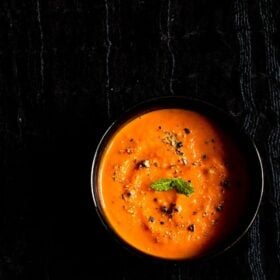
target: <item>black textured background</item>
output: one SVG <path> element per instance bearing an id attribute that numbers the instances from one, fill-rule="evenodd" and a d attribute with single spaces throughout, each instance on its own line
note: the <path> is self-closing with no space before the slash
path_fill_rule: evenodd
<path id="1" fill-rule="evenodd" d="M 36 0 L 1 0 L 0 7 L 0 279 L 185 279 L 280 279 L 280 207 L 280 145 L 279 141 L 280 129 L 280 53 L 280 2 L 276 0 L 190 0 L 186 1 L 170 0 L 86 0 Z M 265 192 L 259 213 L 250 231 L 235 248 L 219 258 L 201 264 L 173 266 L 147 262 L 129 255 L 110 239 L 98 220 L 93 208 L 90 192 L 90 172 L 91 162 L 97 142 L 111 120 L 120 115 L 127 108 L 150 97 L 172 94 L 192 96 L 211 102 L 229 111 L 256 141 L 263 159 L 265 171 Z"/>

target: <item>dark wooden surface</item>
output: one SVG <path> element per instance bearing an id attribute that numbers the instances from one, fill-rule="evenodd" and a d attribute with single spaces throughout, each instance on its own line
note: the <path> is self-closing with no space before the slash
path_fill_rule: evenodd
<path id="1" fill-rule="evenodd" d="M 237 0 L 227 1 L 191 0 L 187 1 L 167 0 L 97 0 L 93 1 L 33 0 L 28 1 L 2 0 L 0 6 L 0 279 L 100 279 L 99 274 L 107 279 L 280 279 L 279 263 L 280 257 L 280 167 L 280 121 L 280 79 L 279 54 L 280 2 L 276 0 Z M 265 192 L 259 213 L 250 231 L 235 248 L 217 259 L 198 264 L 183 264 L 176 266 L 148 262 L 130 255 L 116 244 L 101 226 L 93 207 L 90 191 L 90 167 L 96 144 L 109 123 L 132 105 L 151 97 L 174 94 L 178 95 L 193 96 L 220 106 L 234 117 L 256 141 L 262 155 L 265 171 Z"/>

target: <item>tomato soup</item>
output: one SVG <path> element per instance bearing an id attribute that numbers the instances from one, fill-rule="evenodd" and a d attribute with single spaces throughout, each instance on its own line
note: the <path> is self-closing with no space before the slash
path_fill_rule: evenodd
<path id="1" fill-rule="evenodd" d="M 245 159 L 231 136 L 212 120 L 201 114 L 193 111 L 181 109 L 158 109 L 136 117 L 125 124 L 113 135 L 103 152 L 98 172 L 98 193 L 100 197 L 102 209 L 107 220 L 111 227 L 122 239 L 135 248 L 147 254 L 161 258 L 178 260 L 197 257 L 206 253 L 227 236 L 234 228 L 240 219 L 246 203 L 250 184 Z"/>

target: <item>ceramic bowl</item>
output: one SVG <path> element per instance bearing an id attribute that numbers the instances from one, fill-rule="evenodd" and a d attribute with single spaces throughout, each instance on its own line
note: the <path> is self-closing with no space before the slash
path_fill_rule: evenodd
<path id="1" fill-rule="evenodd" d="M 117 240 L 122 246 L 139 255 L 154 260 L 173 261 L 191 261 L 211 258 L 220 254 L 228 250 L 237 244 L 240 239 L 245 235 L 252 224 L 257 214 L 261 202 L 264 185 L 264 179 L 262 163 L 260 155 L 256 146 L 252 140 L 235 121 L 230 115 L 219 108 L 203 101 L 177 96 L 170 97 L 160 97 L 149 100 L 134 107 L 125 112 L 116 120 L 111 124 L 102 137 L 96 149 L 92 164 L 91 177 L 91 189 L 94 206 L 102 224 L 110 232 L 111 236 Z M 233 231 L 221 242 L 214 248 L 210 250 L 205 254 L 196 257 L 191 259 L 173 260 L 163 259 L 146 254 L 130 245 L 120 236 L 119 236 L 111 226 L 106 216 L 102 207 L 100 195 L 98 191 L 98 176 L 101 159 L 107 144 L 115 133 L 125 124 L 138 116 L 151 111 L 165 108 L 177 108 L 196 111 L 212 119 L 220 125 L 227 132 L 232 136 L 247 160 L 249 167 L 249 175 L 251 182 L 249 197 L 245 210 L 240 221 Z"/>

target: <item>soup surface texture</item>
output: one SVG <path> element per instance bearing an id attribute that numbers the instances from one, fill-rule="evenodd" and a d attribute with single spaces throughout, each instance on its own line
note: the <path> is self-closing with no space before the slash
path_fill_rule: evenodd
<path id="1" fill-rule="evenodd" d="M 144 253 L 166 259 L 178 259 L 193 258 L 205 253 L 222 240 L 237 224 L 242 214 L 248 195 L 249 184 L 248 171 L 242 154 L 232 138 L 212 120 L 197 112 L 181 109 L 159 109 L 141 115 L 127 122 L 113 135 L 103 152 L 98 173 L 98 190 L 104 215 L 113 230 L 126 242 Z"/>

